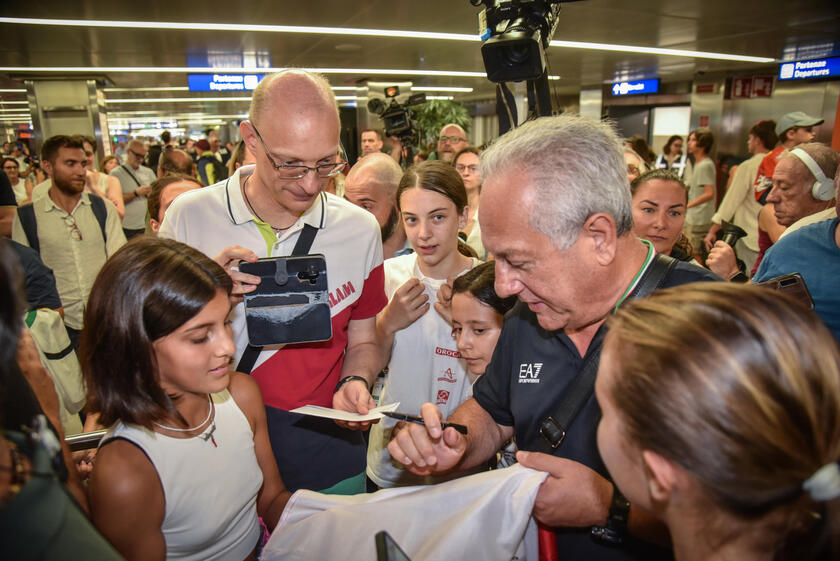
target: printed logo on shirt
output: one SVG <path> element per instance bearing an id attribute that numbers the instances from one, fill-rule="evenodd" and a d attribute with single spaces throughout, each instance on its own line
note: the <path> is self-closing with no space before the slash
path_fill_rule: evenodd
<path id="1" fill-rule="evenodd" d="M 436 347 L 435 354 L 449 357 L 458 359 L 462 358 L 459 352 L 455 350 L 452 350 L 440 347 Z"/>
<path id="2" fill-rule="evenodd" d="M 441 382 L 456 383 L 456 378 L 450 367 L 443 372 L 442 376 L 437 378 L 437 381 Z"/>
<path id="3" fill-rule="evenodd" d="M 540 381 L 539 377 L 543 364 L 544 363 L 522 363 L 519 368 L 519 376 L 518 383 L 522 384 L 525 383 L 539 383 Z"/>
<path id="4" fill-rule="evenodd" d="M 337 287 L 335 291 L 329 293 L 329 302 L 331 307 L 335 306 L 343 300 L 350 296 L 352 294 L 356 292 L 352 282 L 348 281 L 342 285 Z"/>
<path id="5" fill-rule="evenodd" d="M 436 405 L 444 405 L 447 403 L 450 396 L 450 392 L 445 390 L 438 390 L 437 394 Z"/>

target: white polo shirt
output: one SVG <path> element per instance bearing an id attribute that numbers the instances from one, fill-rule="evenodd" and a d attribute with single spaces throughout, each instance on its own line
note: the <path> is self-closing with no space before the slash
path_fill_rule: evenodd
<path id="1" fill-rule="evenodd" d="M 159 232 L 160 236 L 176 239 L 198 249 L 212 259 L 226 247 L 237 245 L 250 249 L 260 257 L 290 255 L 305 223 L 319 229 L 309 253 L 324 255 L 326 260 L 333 335 L 331 340 L 319 343 L 287 345 L 278 350 L 264 349 L 251 372 L 260 385 L 265 403 L 279 409 L 289 410 L 308 403 L 331 407 L 334 388 L 338 381 L 347 342 L 347 328 L 350 320 L 372 318 L 386 305 L 380 228 L 372 214 L 344 200 L 323 192 L 292 227 L 277 234 L 266 224 L 258 221 L 251 213 L 242 194 L 240 178 L 253 173 L 254 165 L 241 167 L 228 179 L 211 186 L 182 194 L 169 207 Z M 231 316 L 237 363 L 248 343 L 243 305 L 239 303 Z"/>

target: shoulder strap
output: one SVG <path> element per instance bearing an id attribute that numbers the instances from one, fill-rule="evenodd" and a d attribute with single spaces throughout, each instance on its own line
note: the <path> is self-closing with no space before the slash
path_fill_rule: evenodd
<path id="1" fill-rule="evenodd" d="M 550 453 L 558 448 L 565 438 L 566 432 L 594 390 L 594 385 L 600 359 L 603 337 L 589 349 L 584 363 L 560 401 L 553 414 L 545 418 L 540 424 L 539 431 L 543 438 L 541 444 L 545 452 Z M 663 254 L 657 254 L 627 299 L 645 297 L 661 286 L 665 278 L 677 261 Z"/>
<path id="2" fill-rule="evenodd" d="M 40 253 L 40 248 L 37 230 L 37 224 L 35 216 L 34 207 L 33 203 L 28 203 L 17 208 L 18 218 L 26 236 L 29 247 L 39 253 Z"/>
<path id="3" fill-rule="evenodd" d="M 303 228 L 299 236 L 291 255 L 294 256 L 302 256 L 308 254 L 319 229 L 309 224 L 304 224 Z M 236 369 L 239 372 L 250 374 L 262 350 L 262 347 L 256 347 L 249 344 L 246 347 L 241 357 Z"/>
<path id="4" fill-rule="evenodd" d="M 136 184 L 138 188 L 142 185 L 140 183 L 134 175 L 129 168 L 129 167 L 124 164 L 123 163 L 120 167 L 130 176 Z"/>
<path id="5" fill-rule="evenodd" d="M 89 196 L 93 213 L 98 221 L 103 237 L 103 241 L 107 242 L 106 226 L 107 214 L 107 209 L 104 201 L 100 196 L 89 193 Z"/>

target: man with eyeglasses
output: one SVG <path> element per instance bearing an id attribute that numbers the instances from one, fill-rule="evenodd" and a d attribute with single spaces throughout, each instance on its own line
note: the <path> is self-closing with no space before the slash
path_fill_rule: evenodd
<path id="1" fill-rule="evenodd" d="M 148 150 L 143 142 L 133 138 L 127 143 L 125 163 L 113 169 L 110 175 L 119 179 L 122 189 L 125 211 L 122 226 L 127 239 L 145 233 L 145 224 L 147 201 L 147 197 L 151 189 L 151 185 L 156 179 L 155 171 L 143 165 Z"/>
<path id="2" fill-rule="evenodd" d="M 238 168 L 228 179 L 208 187 L 182 194 L 169 206 L 158 235 L 174 238 L 213 256 L 232 275 L 235 298 L 254 290 L 260 278 L 238 272 L 239 261 L 290 255 L 304 232 L 315 233 L 308 254 L 323 254 L 327 263 L 332 332 L 330 341 L 256 350 L 248 345 L 243 304 L 237 304 L 232 311 L 232 328 L 237 350 L 234 368 L 251 372 L 263 393 L 272 448 L 286 487 L 293 491 L 300 488 L 347 494 L 365 492 L 366 445 L 358 429 L 366 429 L 370 423 L 338 423 L 288 412 L 308 403 L 366 414 L 375 405 L 368 390 L 384 363 L 376 345 L 375 316 L 386 305 L 380 229 L 373 215 L 344 200 L 324 192 L 327 182 L 347 165 L 339 140 L 340 122 L 335 98 L 326 79 L 301 70 L 287 70 L 265 77 L 253 92 L 248 121 L 242 121 L 239 132 L 257 163 Z M 244 359 L 251 358 L 253 369 Z"/>
<path id="3" fill-rule="evenodd" d="M 462 127 L 456 124 L 447 124 L 441 129 L 438 140 L 437 151 L 437 158 L 445 161 L 451 163 L 455 155 L 461 150 L 469 145 L 469 143 L 466 137 L 466 133 Z"/>
<path id="4" fill-rule="evenodd" d="M 82 137 L 59 135 L 45 140 L 42 149 L 42 164 L 50 177 L 51 185 L 45 195 L 19 208 L 12 227 L 12 239 L 21 244 L 38 250 L 44 264 L 53 270 L 59 295 L 64 312 L 64 321 L 71 341 L 77 349 L 79 335 L 83 322 L 84 309 L 95 278 L 104 262 L 126 242 L 115 207 L 109 200 L 85 192 L 87 158 Z M 29 211 L 34 218 L 35 230 L 25 228 L 21 218 Z M 100 220 L 97 208 L 105 210 L 104 227 Z"/>

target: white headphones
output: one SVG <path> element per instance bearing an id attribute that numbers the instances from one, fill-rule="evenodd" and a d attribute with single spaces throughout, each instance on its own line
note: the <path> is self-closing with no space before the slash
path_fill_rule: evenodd
<path id="1" fill-rule="evenodd" d="M 827 177 L 814 159 L 805 151 L 799 148 L 795 148 L 790 153 L 798 158 L 812 173 L 816 180 L 811 189 L 811 193 L 815 199 L 823 201 L 829 201 L 835 197 L 835 190 L 833 180 Z"/>

